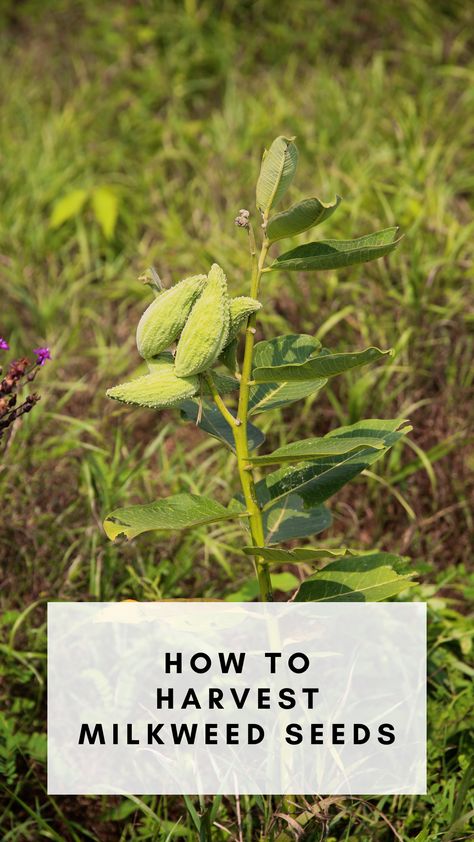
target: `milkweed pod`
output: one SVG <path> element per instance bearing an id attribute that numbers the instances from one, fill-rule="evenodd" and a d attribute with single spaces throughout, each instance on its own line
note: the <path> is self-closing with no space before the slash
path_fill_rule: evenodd
<path id="1" fill-rule="evenodd" d="M 220 394 L 226 394 L 239 389 L 239 382 L 236 378 L 223 374 L 217 372 L 213 372 L 213 378 L 215 386 Z M 163 361 L 174 362 L 173 354 L 165 352 L 147 360 L 148 369 L 150 374 L 154 373 L 159 368 Z M 211 391 L 204 377 L 199 377 L 199 393 L 205 395 L 211 395 Z"/>
<path id="2" fill-rule="evenodd" d="M 242 296 L 230 299 L 229 309 L 230 311 L 230 326 L 227 344 L 235 338 L 236 338 L 242 325 L 246 322 L 248 318 L 251 314 L 260 310 L 262 306 L 260 302 L 250 297 Z"/>
<path id="3" fill-rule="evenodd" d="M 213 264 L 209 273 L 205 288 L 193 307 L 184 327 L 178 344 L 175 359 L 175 368 L 177 376 L 184 377 L 197 374 L 208 369 L 216 360 L 225 346 L 228 337 L 230 322 L 229 300 L 227 290 L 227 282 L 225 274 L 218 264 Z"/>
<path id="4" fill-rule="evenodd" d="M 261 309 L 262 305 L 255 299 L 243 296 L 230 299 L 230 324 L 229 333 L 225 347 L 218 360 L 229 369 L 234 374 L 237 369 L 237 352 L 238 342 L 237 337 L 240 329 L 251 314 Z"/>
<path id="5" fill-rule="evenodd" d="M 172 344 L 183 328 L 193 305 L 205 286 L 206 280 L 206 275 L 196 275 L 183 280 L 169 289 L 161 293 L 144 312 L 138 324 L 136 336 L 137 347 L 141 356 L 146 359 L 157 354 Z"/>
<path id="6" fill-rule="evenodd" d="M 161 361 L 154 362 L 151 373 L 108 389 L 106 393 L 110 398 L 127 403 L 149 408 L 160 409 L 175 406 L 185 399 L 193 397 L 199 390 L 199 377 L 177 377 L 172 360 L 166 358 Z"/>

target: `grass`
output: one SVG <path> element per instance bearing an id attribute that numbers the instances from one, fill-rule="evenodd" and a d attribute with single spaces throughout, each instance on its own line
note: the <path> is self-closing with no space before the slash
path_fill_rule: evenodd
<path id="1" fill-rule="evenodd" d="M 213 839 L 284 841 L 299 837 L 308 840 L 463 840 L 472 834 L 472 603 L 474 584 L 470 559 L 472 465 L 469 398 L 472 393 L 472 314 L 469 304 L 473 236 L 471 142 L 473 127 L 472 12 L 464 2 L 359 3 L 297 0 L 291 3 L 148 0 L 135 3 L 5 0 L 1 7 L 2 122 L 0 126 L 2 209 L 0 232 L 1 332 L 19 357 L 44 342 L 55 358 L 37 380 L 43 400 L 15 431 L 0 465 L 1 522 L 0 562 L 3 566 L 0 758 L 4 781 L 0 823 L 4 840 L 154 840 L 203 838 L 211 826 Z M 359 799 L 297 798 L 290 815 L 278 798 L 221 799 L 48 797 L 45 785 L 45 601 L 231 595 L 239 592 L 252 577 L 251 563 L 240 554 L 241 535 L 237 527 L 219 526 L 167 539 L 145 538 L 129 545 L 111 545 L 100 530 L 103 516 L 114 507 L 184 490 L 209 493 L 227 501 L 233 492 L 234 458 L 175 417 L 119 408 L 104 398 L 105 389 L 139 366 L 132 332 L 148 294 L 136 278 L 153 263 L 166 283 L 207 269 L 213 259 L 225 266 L 234 294 L 244 293 L 248 268 L 244 235 L 232 224 L 239 207 L 253 208 L 253 188 L 261 148 L 279 133 L 297 134 L 302 155 L 292 198 L 302 196 L 310 183 L 326 201 L 339 192 L 345 200 L 323 231 L 326 236 L 356 236 L 397 222 L 406 238 L 391 260 L 336 274 L 272 277 L 264 282 L 264 335 L 285 329 L 318 334 L 333 348 L 395 347 L 393 362 L 345 377 L 299 409 L 261 416 L 272 446 L 364 417 L 409 417 L 414 426 L 410 447 L 395 450 L 376 472 L 336 495 L 330 541 L 407 553 L 420 574 L 415 596 L 428 602 L 430 617 L 429 680 L 429 795 Z M 114 236 L 107 240 L 90 209 L 55 230 L 48 224 L 55 204 L 73 189 L 109 186 L 119 201 Z"/>

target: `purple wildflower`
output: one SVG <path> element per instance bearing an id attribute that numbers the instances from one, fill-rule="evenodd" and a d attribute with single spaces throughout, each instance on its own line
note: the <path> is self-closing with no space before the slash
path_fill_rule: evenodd
<path id="1" fill-rule="evenodd" d="M 48 347 L 41 347 L 33 350 L 36 355 L 36 364 L 42 366 L 44 365 L 47 360 L 51 360 L 51 355 L 50 351 Z"/>
<path id="2" fill-rule="evenodd" d="M 0 337 L 0 350 L 8 350 L 11 348 L 10 347 L 7 341 L 2 337 Z"/>

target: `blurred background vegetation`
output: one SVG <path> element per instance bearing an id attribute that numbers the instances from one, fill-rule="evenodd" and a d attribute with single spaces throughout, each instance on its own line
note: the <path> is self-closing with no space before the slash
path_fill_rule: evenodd
<path id="1" fill-rule="evenodd" d="M 310 0 L 274 3 L 269 0 L 2 0 L 0 7 L 0 185 L 0 332 L 18 358 L 39 345 L 49 345 L 53 358 L 35 384 L 43 398 L 10 439 L 0 463 L 2 599 L 0 754 L 2 839 L 15 842 L 197 839 L 236 840 L 458 840 L 472 838 L 473 780 L 472 604 L 474 581 L 471 562 L 472 510 L 472 298 L 474 73 L 472 59 L 474 16 L 469 2 Z M 100 521 L 111 508 L 183 490 L 211 493 L 226 502 L 235 490 L 233 457 L 171 413 L 160 416 L 106 402 L 104 389 L 138 368 L 133 329 L 150 295 L 137 277 L 153 264 L 166 285 L 217 261 L 226 269 L 233 295 L 245 292 L 248 267 L 246 236 L 232 224 L 239 207 L 254 208 L 254 187 L 262 148 L 278 134 L 297 134 L 301 155 L 292 199 L 314 192 L 326 201 L 339 192 L 345 200 L 321 235 L 353 237 L 398 223 L 406 237 L 391 259 L 335 274 L 272 276 L 264 285 L 261 336 L 285 330 L 315 333 L 332 348 L 394 347 L 393 361 L 346 376 L 305 404 L 260 416 L 272 445 L 372 416 L 409 418 L 415 427 L 408 443 L 335 498 L 330 542 L 386 549 L 410 556 L 421 583 L 406 596 L 429 604 L 429 795 L 356 799 L 255 797 L 213 799 L 48 797 L 45 784 L 45 607 L 47 600 L 109 600 L 242 595 L 253 575 L 250 561 L 241 555 L 242 536 L 234 526 L 115 546 L 106 541 Z M 285 599 L 298 583 L 299 569 L 279 568 L 277 598 Z"/>

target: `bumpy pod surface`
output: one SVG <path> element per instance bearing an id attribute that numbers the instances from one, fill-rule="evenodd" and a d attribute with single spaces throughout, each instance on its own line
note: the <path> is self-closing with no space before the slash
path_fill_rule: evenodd
<path id="1" fill-rule="evenodd" d="M 203 372 L 211 366 L 218 357 L 225 346 L 228 337 L 230 322 L 230 315 L 226 276 L 218 264 L 213 264 L 209 273 L 207 282 L 201 295 L 194 305 L 183 329 L 177 348 L 175 360 L 175 369 L 178 376 L 185 377 Z"/>
<path id="2" fill-rule="evenodd" d="M 226 344 L 218 360 L 229 369 L 234 374 L 237 367 L 237 350 L 238 342 L 237 337 L 240 329 L 251 314 L 257 311 L 262 307 L 261 303 L 250 297 L 243 296 L 230 299 L 230 325 L 229 332 Z"/>
<path id="3" fill-rule="evenodd" d="M 233 377 L 213 371 L 213 379 L 217 389 L 220 394 L 231 393 L 239 388 L 239 381 Z M 147 360 L 147 364 L 150 375 L 159 370 L 164 361 L 173 363 L 174 359 L 171 353 L 165 352 L 157 356 Z M 210 389 L 204 378 L 199 378 L 200 381 L 199 388 L 200 393 L 204 395 L 211 395 Z"/>
<path id="4" fill-rule="evenodd" d="M 172 360 L 167 360 L 157 361 L 153 364 L 152 372 L 133 380 L 108 389 L 106 393 L 108 397 L 127 403 L 150 408 L 160 409 L 177 405 L 183 400 L 194 396 L 199 390 L 199 377 L 177 377 Z"/>
<path id="5" fill-rule="evenodd" d="M 226 345 L 236 338 L 241 327 L 251 314 L 260 310 L 262 306 L 260 302 L 250 297 L 242 296 L 230 299 L 229 309 L 230 311 L 230 325 L 228 337 Z"/>
<path id="6" fill-rule="evenodd" d="M 146 359 L 157 354 L 171 345 L 183 328 L 194 303 L 202 291 L 206 283 L 206 275 L 196 275 L 185 279 L 169 289 L 161 293 L 144 312 L 138 324 L 136 336 L 137 347 L 141 356 Z"/>

